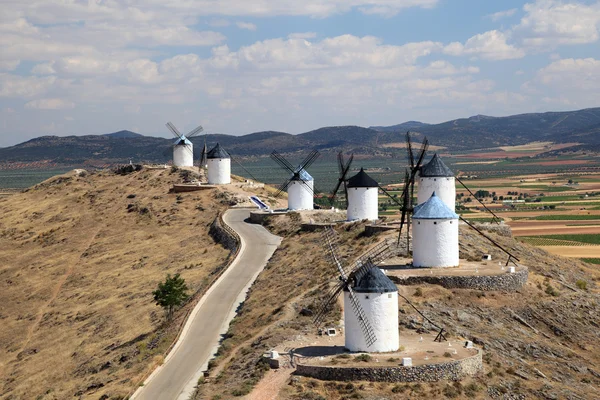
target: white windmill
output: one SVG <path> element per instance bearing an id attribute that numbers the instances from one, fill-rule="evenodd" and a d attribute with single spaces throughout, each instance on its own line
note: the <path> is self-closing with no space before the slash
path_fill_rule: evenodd
<path id="1" fill-rule="evenodd" d="M 372 178 L 361 168 L 360 172 L 348 179 L 346 186 L 347 190 L 347 221 L 368 219 L 369 220 L 378 220 L 378 194 L 379 184 Z"/>
<path id="2" fill-rule="evenodd" d="M 280 185 L 275 196 L 279 196 L 283 191 L 287 190 L 288 194 L 288 210 L 311 210 L 315 207 L 313 203 L 314 197 L 314 179 L 306 170 L 319 156 L 319 151 L 313 150 L 296 168 L 284 158 L 276 151 L 271 152 L 271 158 L 279 164 L 284 169 L 292 175 Z"/>
<path id="3" fill-rule="evenodd" d="M 426 202 L 420 204 L 414 208 L 414 212 L 412 216 L 413 234 L 413 266 L 418 267 L 454 267 L 459 265 L 459 216 L 439 197 L 434 192 Z"/>
<path id="4" fill-rule="evenodd" d="M 209 184 L 229 184 L 231 181 L 231 155 L 226 151 L 218 143 L 206 154 L 207 166 L 207 176 Z"/>
<path id="5" fill-rule="evenodd" d="M 398 290 L 395 284 L 378 268 L 377 264 L 391 255 L 392 250 L 386 241 L 374 248 L 356 262 L 352 268 L 344 268 L 337 254 L 335 232 L 331 227 L 324 231 L 324 244 L 339 275 L 339 282 L 330 292 L 315 319 L 315 323 L 319 325 L 323 322 L 325 314 L 329 307 L 336 299 L 340 292 L 344 291 L 344 311 L 345 347 L 349 350 L 355 352 L 386 352 L 397 351 L 399 347 L 398 314 Z"/>
<path id="6" fill-rule="evenodd" d="M 193 145 L 189 139 L 195 136 L 203 131 L 203 127 L 199 126 L 185 135 L 181 134 L 171 122 L 167 122 L 166 126 L 176 138 L 171 147 L 173 154 L 173 165 L 177 167 L 193 167 L 194 158 Z"/>
<path id="7" fill-rule="evenodd" d="M 453 173 L 444 163 L 436 153 L 429 162 L 421 167 L 419 171 L 417 199 L 418 204 L 426 202 L 431 196 L 435 192 L 438 197 L 453 211 L 455 211 L 455 201 L 456 197 L 455 178 Z"/>

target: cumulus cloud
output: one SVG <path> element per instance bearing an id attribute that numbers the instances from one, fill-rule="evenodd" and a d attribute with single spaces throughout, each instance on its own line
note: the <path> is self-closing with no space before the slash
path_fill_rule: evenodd
<path id="1" fill-rule="evenodd" d="M 487 15 L 485 16 L 488 18 L 492 20 L 493 21 L 497 21 L 501 19 L 513 16 L 517 11 L 519 9 L 515 8 L 512 8 L 514 9 L 504 10 L 506 11 L 501 11 Z"/>
<path id="2" fill-rule="evenodd" d="M 600 1 L 590 5 L 576 2 L 567 3 L 556 0 L 539 0 L 533 3 L 526 4 L 523 8 L 526 14 L 514 29 L 515 34 L 520 38 L 525 46 L 533 47 L 552 48 L 562 44 L 580 44 L 597 42 L 599 36 L 598 29 L 600 22 Z"/>
<path id="3" fill-rule="evenodd" d="M 56 110 L 73 109 L 76 105 L 70 101 L 57 98 L 45 98 L 31 101 L 25 104 L 25 108 L 29 109 L 52 110 Z"/>
<path id="4" fill-rule="evenodd" d="M 507 43 L 507 38 L 505 34 L 497 30 L 493 30 L 484 33 L 475 35 L 467 40 L 464 45 L 459 42 L 454 42 L 444 47 L 444 53 L 455 56 L 469 55 L 483 58 L 489 60 L 496 60 L 517 59 L 525 56 L 525 51 Z"/>
<path id="5" fill-rule="evenodd" d="M 256 31 L 257 27 L 255 24 L 247 22 L 236 22 L 236 26 L 240 29 L 252 31 Z"/>
<path id="6" fill-rule="evenodd" d="M 10 97 L 27 98 L 41 94 L 47 91 L 56 81 L 56 77 L 45 77 L 41 78 L 35 77 L 28 77 L 4 73 L 0 73 L 0 97 Z"/>

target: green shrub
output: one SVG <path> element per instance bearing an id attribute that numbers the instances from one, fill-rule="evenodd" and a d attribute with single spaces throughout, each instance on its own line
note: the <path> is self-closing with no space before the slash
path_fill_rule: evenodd
<path id="1" fill-rule="evenodd" d="M 581 280 L 577 280 L 576 285 L 579 289 L 583 290 L 587 290 L 587 281 L 580 279 Z"/>
<path id="2" fill-rule="evenodd" d="M 354 358 L 355 361 L 365 362 L 369 362 L 373 359 L 372 358 L 370 355 L 366 354 L 362 354 L 355 357 Z"/>

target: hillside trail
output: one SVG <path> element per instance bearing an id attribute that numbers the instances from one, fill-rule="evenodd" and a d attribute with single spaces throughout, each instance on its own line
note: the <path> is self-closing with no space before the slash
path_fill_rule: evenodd
<path id="1" fill-rule="evenodd" d="M 25 350 L 32 339 L 35 333 L 47 311 L 57 298 L 60 293 L 62 288 L 66 282 L 73 273 L 76 265 L 79 263 L 86 253 L 91 248 L 103 227 L 101 226 L 94 230 L 94 233 L 86 243 L 82 251 L 79 252 L 75 260 L 69 266 L 66 271 L 61 277 L 52 290 L 50 298 L 38 309 L 36 317 L 33 323 L 29 329 L 24 341 L 18 352 L 15 353 L 15 357 L 11 361 L 17 358 L 19 354 Z M 127 181 L 126 186 L 129 186 L 134 179 L 133 175 Z M 160 174 L 154 174 L 152 178 L 155 178 L 164 171 L 158 171 Z M 113 208 L 117 207 L 118 203 L 113 203 Z"/>

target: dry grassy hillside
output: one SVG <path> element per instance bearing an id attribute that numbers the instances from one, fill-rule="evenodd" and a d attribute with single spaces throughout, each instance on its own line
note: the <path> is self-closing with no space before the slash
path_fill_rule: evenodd
<path id="1" fill-rule="evenodd" d="M 260 361 L 262 354 L 284 341 L 315 330 L 310 317 L 301 315 L 300 310 L 318 305 L 319 283 L 335 277 L 321 250 L 319 233 L 300 233 L 293 213 L 291 219 L 274 219 L 270 228 L 284 237 L 282 245 L 252 288 L 249 297 L 231 326 L 209 377 L 200 384 L 196 399 L 222 399 L 237 398 L 251 393 L 248 399 L 331 399 L 478 398 L 518 399 L 533 398 L 558 399 L 600 399 L 600 373 L 600 299 L 597 286 L 600 276 L 597 267 L 573 260 L 552 256 L 543 251 L 490 232 L 490 236 L 515 252 L 530 269 L 530 277 L 526 286 L 517 293 L 490 292 L 456 289 L 450 290 L 434 285 L 400 286 L 400 293 L 409 298 L 430 318 L 448 329 L 452 338 L 468 338 L 484 349 L 484 375 L 458 383 L 398 384 L 360 382 L 325 382 L 302 377 L 287 377 L 291 369 L 272 372 Z M 461 227 L 461 257 L 479 259 L 482 253 L 492 253 L 494 260 L 506 260 L 499 251 L 467 227 Z M 361 253 L 372 243 L 383 238 L 363 238 L 360 223 L 337 229 L 344 241 L 341 251 L 350 258 Z M 400 330 L 423 329 L 422 318 L 400 299 Z M 331 312 L 330 321 L 340 320 L 340 312 Z M 263 376 L 269 384 L 260 383 L 253 393 L 253 389 Z"/>
<path id="2" fill-rule="evenodd" d="M 208 236 L 209 226 L 219 211 L 227 208 L 215 191 L 168 194 L 171 183 L 183 181 L 180 173 L 167 170 L 144 170 L 121 176 L 110 172 L 78 175 L 73 173 L 53 178 L 26 191 L 0 200 L 0 399 L 121 398 L 134 388 L 152 364 L 156 364 L 172 339 L 174 332 L 157 329 L 163 319 L 163 311 L 153 303 L 151 292 L 167 273 L 180 273 L 192 291 L 207 286 L 217 268 L 223 264 L 229 253 Z"/>

